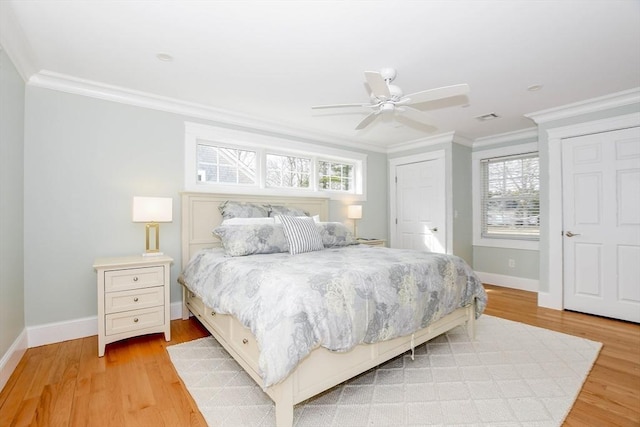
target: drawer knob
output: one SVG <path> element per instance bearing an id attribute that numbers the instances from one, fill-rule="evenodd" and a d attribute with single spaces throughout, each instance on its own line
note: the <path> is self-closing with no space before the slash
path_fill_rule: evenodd
<path id="1" fill-rule="evenodd" d="M 211 316 L 215 316 L 216 312 L 212 311 L 211 314 Z"/>
<path id="2" fill-rule="evenodd" d="M 242 341 L 243 344 L 247 344 L 248 343 L 248 339 L 246 338 L 245 337 Z"/>
<path id="3" fill-rule="evenodd" d="M 138 318 L 134 318 L 134 323 L 138 323 L 139 319 Z"/>
<path id="4" fill-rule="evenodd" d="M 134 278 L 133 276 L 133 281 L 136 282 L 138 281 L 138 277 L 136 275 Z"/>
<path id="5" fill-rule="evenodd" d="M 132 300 L 135 302 L 138 302 L 139 301 L 138 297 L 136 297 Z"/>

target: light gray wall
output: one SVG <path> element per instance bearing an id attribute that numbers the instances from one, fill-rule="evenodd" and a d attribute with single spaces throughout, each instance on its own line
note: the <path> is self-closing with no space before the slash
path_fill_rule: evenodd
<path id="1" fill-rule="evenodd" d="M 75 319 L 96 315 L 96 275 L 91 265 L 96 257 L 130 255 L 144 251 L 144 224 L 131 222 L 131 200 L 134 195 L 172 197 L 174 201 L 174 222 L 160 224 L 161 250 L 173 257 L 171 302 L 181 301 L 181 292 L 176 280 L 181 265 L 179 192 L 184 188 L 184 121 L 203 121 L 172 114 L 29 86 L 26 91 L 25 163 L 25 293 L 26 323 L 30 326 Z M 385 181 L 386 155 L 368 152 L 369 195 L 359 227 L 364 232 L 379 235 L 387 226 L 387 194 Z M 330 220 L 345 221 L 347 202 L 331 201 Z"/>
<path id="2" fill-rule="evenodd" d="M 453 202 L 453 253 L 467 261 L 470 265 L 474 265 L 474 260 L 472 248 L 473 237 L 472 232 L 472 169 L 471 148 L 457 143 L 452 143 L 452 180 Z"/>
<path id="3" fill-rule="evenodd" d="M 536 280 L 539 278 L 539 262 L 538 251 L 507 248 L 473 246 L 473 267 L 475 271 L 508 276 Z M 509 260 L 513 260 L 515 267 L 509 267 Z"/>
<path id="4" fill-rule="evenodd" d="M 549 292 L 549 286 L 548 280 L 549 270 L 549 265 L 548 261 L 550 249 L 549 244 L 549 231 L 548 227 L 549 207 L 547 202 L 549 199 L 549 192 L 552 185 L 561 185 L 561 183 L 553 183 L 549 182 L 549 159 L 548 152 L 549 148 L 547 131 L 553 128 L 562 127 L 629 114 L 640 112 L 640 103 L 635 103 L 623 107 L 619 107 L 559 120 L 543 123 L 538 126 L 538 135 L 540 158 L 540 174 L 541 178 L 540 187 L 541 202 L 540 209 L 540 226 L 541 230 L 540 247 L 540 283 L 539 290 L 543 292 Z"/>
<path id="5" fill-rule="evenodd" d="M 0 47 L 0 360 L 4 356 L 20 334 L 25 328 L 24 297 L 23 253 L 23 152 L 24 130 L 24 92 L 25 84 L 5 52 Z"/>

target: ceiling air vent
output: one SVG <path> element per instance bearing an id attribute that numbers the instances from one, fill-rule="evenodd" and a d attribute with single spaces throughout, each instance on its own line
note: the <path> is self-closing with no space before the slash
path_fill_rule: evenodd
<path id="1" fill-rule="evenodd" d="M 482 121 L 487 121 L 499 118 L 501 116 L 499 116 L 495 113 L 491 112 L 493 113 L 489 113 L 485 114 L 475 117 L 477 120 Z"/>

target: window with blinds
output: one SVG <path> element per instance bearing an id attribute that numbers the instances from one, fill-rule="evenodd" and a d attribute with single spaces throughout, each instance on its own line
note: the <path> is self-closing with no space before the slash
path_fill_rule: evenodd
<path id="1" fill-rule="evenodd" d="M 539 158 L 537 152 L 517 155 L 491 158 L 481 160 L 482 187 L 481 212 L 482 237 L 489 238 L 539 240 Z"/>

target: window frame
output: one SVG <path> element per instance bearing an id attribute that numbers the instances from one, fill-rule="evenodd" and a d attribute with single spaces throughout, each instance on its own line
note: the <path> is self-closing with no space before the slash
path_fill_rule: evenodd
<path id="1" fill-rule="evenodd" d="M 268 136 L 259 133 L 206 125 L 198 123 L 185 122 L 185 150 L 184 165 L 185 191 L 223 193 L 280 195 L 289 196 L 324 197 L 336 200 L 366 201 L 366 178 L 367 154 L 290 140 L 285 137 Z M 199 144 L 235 149 L 255 151 L 257 156 L 256 171 L 256 184 L 229 184 L 198 182 L 197 177 L 197 148 Z M 311 159 L 311 182 L 309 188 L 291 187 L 267 187 L 266 182 L 266 154 L 299 157 Z M 352 164 L 354 168 L 353 191 L 327 190 L 319 189 L 318 164 L 320 160 L 338 163 Z"/>
<path id="2" fill-rule="evenodd" d="M 525 143 L 504 147 L 474 151 L 472 154 L 472 166 L 473 182 L 472 186 L 473 198 L 473 245 L 478 246 L 495 247 L 516 249 L 539 250 L 539 236 L 534 239 L 530 237 L 512 237 L 508 238 L 492 237 L 484 237 L 482 234 L 482 217 L 483 209 L 482 202 L 484 189 L 482 163 L 483 160 L 505 157 L 523 155 L 530 153 L 538 153 L 539 160 L 538 142 L 534 143 Z"/>

